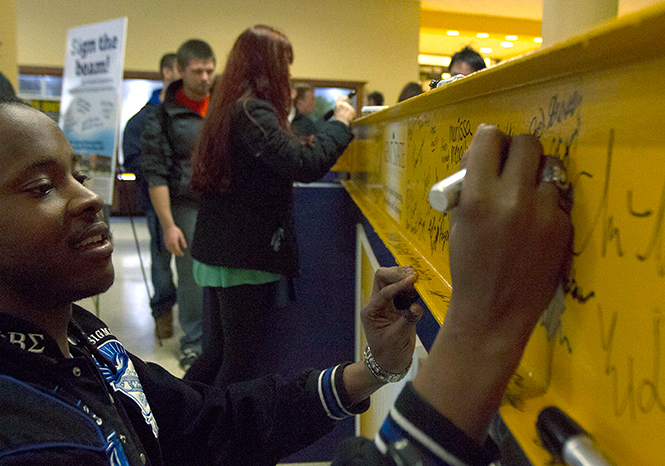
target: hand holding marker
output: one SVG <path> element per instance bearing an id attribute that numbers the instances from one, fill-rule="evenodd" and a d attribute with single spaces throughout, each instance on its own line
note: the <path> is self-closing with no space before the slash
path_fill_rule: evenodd
<path id="1" fill-rule="evenodd" d="M 432 208 L 441 212 L 446 212 L 450 211 L 458 204 L 463 181 L 467 171 L 465 168 L 434 184 L 430 190 L 429 195 L 429 202 Z M 572 189 L 570 184 L 568 183 L 566 171 L 558 157 L 543 155 L 542 168 L 540 174 L 540 182 L 550 182 L 559 188 L 560 194 L 560 205 L 566 212 L 570 212 L 572 205 Z"/>
<path id="2" fill-rule="evenodd" d="M 334 113 L 334 108 L 330 110 L 321 118 L 325 121 L 326 121 L 330 120 L 333 117 Z M 347 99 L 349 99 L 349 100 L 356 95 L 356 91 L 354 90 L 353 90 L 348 94 Z"/>

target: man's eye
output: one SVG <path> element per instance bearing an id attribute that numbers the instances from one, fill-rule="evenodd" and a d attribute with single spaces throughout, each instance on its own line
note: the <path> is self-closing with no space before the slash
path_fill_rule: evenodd
<path id="1" fill-rule="evenodd" d="M 82 172 L 81 172 L 74 174 L 74 177 L 80 184 L 85 185 L 85 183 L 88 179 L 89 181 L 89 177 Z"/>
<path id="2" fill-rule="evenodd" d="M 27 187 L 26 191 L 27 191 L 41 197 L 48 195 L 54 188 L 53 184 L 47 180 L 41 180 L 41 181 L 34 183 Z"/>

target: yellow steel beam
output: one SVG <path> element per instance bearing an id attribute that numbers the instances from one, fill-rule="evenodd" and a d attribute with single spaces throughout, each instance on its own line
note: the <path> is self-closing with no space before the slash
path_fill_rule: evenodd
<path id="1" fill-rule="evenodd" d="M 400 264 L 414 263 L 422 278 L 416 287 L 439 322 L 444 319 L 451 290 L 448 262 L 448 215 L 431 210 L 426 197 L 432 184 L 459 169 L 459 162 L 479 123 L 493 123 L 509 134 L 528 132 L 538 135 L 547 153 L 562 159 L 574 184 L 575 255 L 564 315 L 550 315 L 536 330 L 517 374 L 512 381 L 501 414 L 535 466 L 547 465 L 551 458 L 539 445 L 534 425 L 539 410 L 548 405 L 557 405 L 573 417 L 595 437 L 600 448 L 619 465 L 662 465 L 665 452 L 665 345 L 661 336 L 665 331 L 665 224 L 665 133 L 663 126 L 665 103 L 665 6 L 661 5 L 611 21 L 585 35 L 480 72 L 355 122 L 356 137 L 343 162 L 353 173 L 346 187 Z"/>

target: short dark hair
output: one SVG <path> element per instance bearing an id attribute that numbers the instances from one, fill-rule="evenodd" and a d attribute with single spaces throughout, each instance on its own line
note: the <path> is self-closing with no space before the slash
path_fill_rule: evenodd
<path id="1" fill-rule="evenodd" d="M 416 82 L 408 82 L 405 86 L 401 92 L 398 99 L 398 103 L 410 98 L 421 94 L 424 92 L 421 85 Z"/>
<path id="2" fill-rule="evenodd" d="M 371 92 L 367 97 L 369 102 L 370 99 L 373 100 L 374 104 L 378 106 L 382 106 L 384 102 L 384 98 L 383 94 L 377 91 L 373 91 L 375 92 Z"/>
<path id="3" fill-rule="evenodd" d="M 5 89 L 0 86 L 0 105 L 5 104 L 25 104 L 25 102 L 19 98 L 13 93 L 13 89 Z"/>
<path id="4" fill-rule="evenodd" d="M 449 73 L 455 62 L 464 62 L 468 64 L 474 71 L 478 71 L 482 69 L 487 68 L 485 62 L 481 55 L 473 49 L 468 46 L 455 53 L 452 57 L 448 69 Z"/>
<path id="5" fill-rule="evenodd" d="M 294 99 L 294 103 L 295 103 L 303 99 L 304 99 L 306 93 L 310 91 L 314 92 L 314 87 L 308 84 L 301 84 L 295 87 L 296 92 L 296 96 Z"/>
<path id="6" fill-rule="evenodd" d="M 177 62 L 179 69 L 183 71 L 189 66 L 191 59 L 209 60 L 216 61 L 216 59 L 213 51 L 209 44 L 204 41 L 197 39 L 190 39 L 181 45 L 177 52 Z"/>
<path id="7" fill-rule="evenodd" d="M 163 70 L 165 67 L 171 70 L 175 67 L 177 59 L 177 55 L 174 53 L 168 53 L 163 55 L 160 61 L 159 68 L 162 80 L 164 79 Z"/>

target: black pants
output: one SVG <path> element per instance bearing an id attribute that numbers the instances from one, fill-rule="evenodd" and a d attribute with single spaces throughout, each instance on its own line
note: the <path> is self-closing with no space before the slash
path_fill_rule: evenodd
<path id="1" fill-rule="evenodd" d="M 274 373 L 284 373 L 288 362 L 285 358 L 290 346 L 297 343 L 294 328 L 297 324 L 297 317 L 289 314 L 290 308 L 284 306 L 280 281 L 258 285 L 242 285 L 225 288 L 209 288 L 205 290 L 206 300 L 203 313 L 203 354 L 186 374 L 185 379 L 223 386 L 233 383 L 265 376 Z"/>

